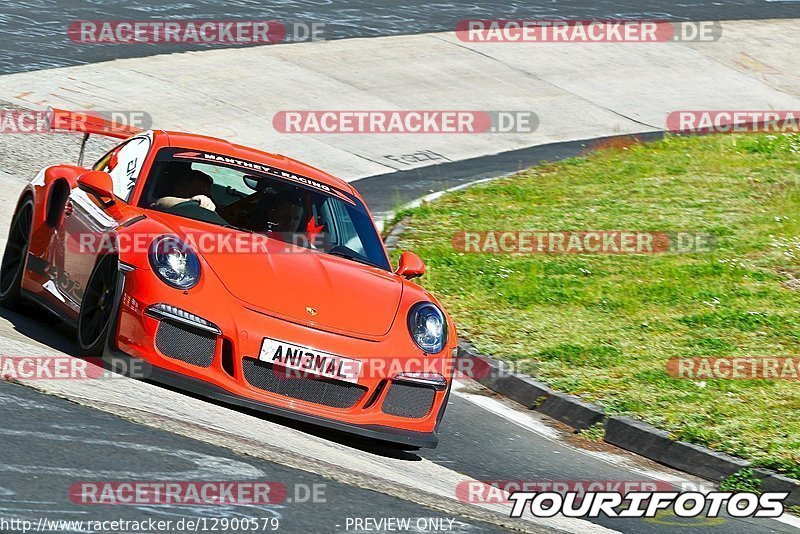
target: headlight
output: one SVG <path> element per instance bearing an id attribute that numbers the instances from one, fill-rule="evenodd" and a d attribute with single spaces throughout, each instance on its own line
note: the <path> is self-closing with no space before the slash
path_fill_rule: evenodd
<path id="1" fill-rule="evenodd" d="M 420 348 L 427 353 L 434 354 L 441 352 L 446 342 L 447 327 L 444 315 L 433 303 L 427 302 L 423 302 L 414 305 L 409 312 L 408 319 L 408 326 L 411 337 Z"/>
<path id="2" fill-rule="evenodd" d="M 149 255 L 151 265 L 160 278 L 169 285 L 176 288 L 185 290 L 194 287 L 200 279 L 200 262 L 195 252 L 185 243 L 175 236 L 161 236 L 152 243 Z"/>

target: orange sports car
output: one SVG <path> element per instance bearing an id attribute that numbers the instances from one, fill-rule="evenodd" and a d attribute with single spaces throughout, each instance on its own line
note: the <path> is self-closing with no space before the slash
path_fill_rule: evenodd
<path id="1" fill-rule="evenodd" d="M 346 182 L 295 160 L 199 135 L 118 127 L 95 117 L 71 118 L 67 112 L 54 111 L 60 129 L 96 134 L 119 138 L 123 141 L 89 168 L 68 164 L 46 167 L 26 186 L 17 204 L 0 270 L 0 305 L 15 306 L 23 299 L 34 301 L 76 328 L 78 343 L 86 355 L 142 365 L 143 377 L 232 404 L 345 431 L 406 447 L 435 447 L 452 380 L 457 343 L 456 327 L 439 302 L 411 279 L 422 275 L 426 267 L 414 253 L 403 252 L 394 271 L 373 220 L 359 193 Z"/>

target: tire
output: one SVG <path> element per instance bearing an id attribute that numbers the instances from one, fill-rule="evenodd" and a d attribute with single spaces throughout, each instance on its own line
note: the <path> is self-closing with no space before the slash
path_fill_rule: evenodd
<path id="1" fill-rule="evenodd" d="M 20 303 L 21 283 L 24 273 L 29 247 L 33 217 L 34 205 L 31 197 L 27 197 L 18 208 L 13 217 L 3 258 L 0 264 L 0 305 L 11 308 L 16 306 Z"/>
<path id="2" fill-rule="evenodd" d="M 110 327 L 113 323 L 112 318 L 115 308 L 116 287 L 118 274 L 118 264 L 117 257 L 113 255 L 105 255 L 100 258 L 91 274 L 85 290 L 78 321 L 77 338 L 78 343 L 85 356 L 99 356 L 103 353 L 109 334 Z"/>

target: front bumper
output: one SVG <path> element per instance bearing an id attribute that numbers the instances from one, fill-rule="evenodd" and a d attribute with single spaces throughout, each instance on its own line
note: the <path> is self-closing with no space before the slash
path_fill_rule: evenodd
<path id="1" fill-rule="evenodd" d="M 423 418 L 411 418 L 392 415 L 380 409 L 393 383 L 390 375 L 368 377 L 359 380 L 359 385 L 367 391 L 356 405 L 344 408 L 324 406 L 257 388 L 244 377 L 243 360 L 257 358 L 262 336 L 274 336 L 277 330 L 281 336 L 297 341 L 300 334 L 315 337 L 315 343 L 321 343 L 319 339 L 333 335 L 240 309 L 231 312 L 235 317 L 226 317 L 225 306 L 217 306 L 216 313 L 198 312 L 186 294 L 152 284 L 153 273 L 135 269 L 121 271 L 117 292 L 115 320 L 105 353 L 107 360 L 140 360 L 144 376 L 153 381 L 226 403 L 335 430 L 410 447 L 435 448 L 438 443 L 438 427 L 446 407 L 450 386 L 449 377 L 446 389 L 436 391 L 430 412 Z M 206 369 L 161 354 L 154 341 L 160 321 L 144 312 L 143 305 L 131 305 L 131 299 L 150 303 L 166 301 L 192 310 L 220 327 L 212 362 Z M 222 364 L 223 342 L 232 347 L 233 367 Z M 368 346 L 374 351 L 375 342 L 347 340 L 355 346 Z M 222 296 L 204 294 L 203 300 L 219 303 Z M 258 336 L 248 337 L 247 330 L 259 332 Z M 442 366 L 452 369 L 451 362 L 443 360 Z M 132 368 L 126 361 L 122 368 Z"/>

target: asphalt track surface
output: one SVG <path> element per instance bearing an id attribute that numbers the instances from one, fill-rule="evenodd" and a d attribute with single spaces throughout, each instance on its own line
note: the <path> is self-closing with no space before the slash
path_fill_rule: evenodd
<path id="1" fill-rule="evenodd" d="M 373 176 L 357 180 L 351 183 L 365 199 L 370 210 L 376 217 L 381 218 L 389 214 L 399 205 L 404 205 L 434 193 L 463 187 L 476 182 L 510 174 L 548 162 L 554 162 L 583 154 L 592 150 L 595 146 L 616 138 L 636 139 L 645 142 L 657 140 L 663 138 L 663 132 L 645 132 L 637 134 L 544 144 L 487 156 L 449 162 L 418 168 Z"/>
<path id="2" fill-rule="evenodd" d="M 0 384 L 0 405 L 5 408 L 2 428 L 3 460 L 0 466 L 0 519 L 13 517 L 37 523 L 43 517 L 50 521 L 172 520 L 206 520 L 209 527 L 215 519 L 244 519 L 257 522 L 261 532 L 265 522 L 276 520 L 276 532 L 335 532 L 348 530 L 348 517 L 395 517 L 412 519 L 412 524 L 423 526 L 437 520 L 453 526 L 451 532 L 474 533 L 503 532 L 501 528 L 454 516 L 449 516 L 397 498 L 329 480 L 322 477 L 278 464 L 241 456 L 224 449 L 142 426 L 7 382 Z M 230 481 L 277 482 L 286 489 L 286 498 L 269 505 L 244 504 L 207 506 L 101 505 L 75 504 L 68 495 L 68 488 L 76 481 L 102 481 L 110 478 L 116 481 Z M 226 532 L 246 532 L 250 528 L 234 528 Z"/>
<path id="3" fill-rule="evenodd" d="M 262 2 L 254 0 L 192 0 L 163 2 L 140 0 L 28 0 L 5 2 L 0 7 L 0 74 L 82 64 L 128 57 L 138 57 L 164 53 L 208 49 L 203 45 L 102 45 L 73 43 L 67 36 L 67 26 L 74 20 L 142 20 L 163 19 L 217 20 L 276 20 L 286 23 L 325 23 L 325 39 L 334 39 L 412 34 L 454 30 L 457 22 L 466 19 L 581 19 L 737 20 L 797 17 L 800 10 L 797 0 L 696 0 L 688 2 L 673 2 L 669 0 L 551 0 L 539 2 L 507 0 L 484 2 L 461 0 L 434 2 L 422 0 L 293 0 Z"/>

